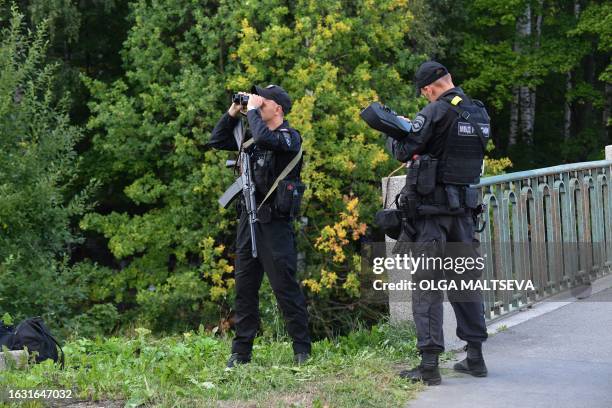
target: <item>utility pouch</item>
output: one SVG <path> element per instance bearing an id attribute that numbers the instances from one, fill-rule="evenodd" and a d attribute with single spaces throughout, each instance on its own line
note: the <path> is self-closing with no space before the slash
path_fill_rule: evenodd
<path id="1" fill-rule="evenodd" d="M 418 181 L 418 177 L 420 166 L 420 161 L 418 160 L 414 161 L 410 162 L 406 172 L 406 186 L 416 186 Z"/>
<path id="2" fill-rule="evenodd" d="M 466 207 L 470 208 L 471 209 L 476 209 L 478 206 L 479 198 L 480 194 L 478 189 L 476 188 L 470 187 L 466 187 L 465 190 L 465 201 Z"/>
<path id="3" fill-rule="evenodd" d="M 292 218 L 298 215 L 303 195 L 306 187 L 302 182 L 295 180 L 281 180 L 278 184 L 274 204 L 275 208 L 279 215 L 284 216 L 288 216 Z"/>
<path id="4" fill-rule="evenodd" d="M 461 208 L 459 187 L 454 185 L 446 185 L 445 188 L 447 200 L 447 203 L 449 210 L 453 211 Z"/>
<path id="5" fill-rule="evenodd" d="M 417 186 L 421 160 L 413 160 L 407 164 L 406 181 L 400 192 L 398 202 L 397 200 L 398 207 L 406 214 L 408 218 L 414 218 L 416 215 L 416 209 L 420 201 L 417 192 Z"/>
<path id="6" fill-rule="evenodd" d="M 437 169 L 439 160 L 423 156 L 422 156 L 420 161 L 420 165 L 418 169 L 417 182 L 417 191 L 420 195 L 425 196 L 433 193 L 436 185 Z"/>
<path id="7" fill-rule="evenodd" d="M 408 219 L 414 219 L 417 214 L 417 208 L 420 204 L 421 200 L 416 190 L 416 186 L 413 184 L 409 184 L 407 180 L 405 185 L 400 192 L 398 203 L 398 207 L 406 214 Z"/>

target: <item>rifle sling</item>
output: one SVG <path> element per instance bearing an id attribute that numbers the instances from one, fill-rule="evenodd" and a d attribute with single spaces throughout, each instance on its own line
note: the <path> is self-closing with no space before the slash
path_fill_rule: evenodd
<path id="1" fill-rule="evenodd" d="M 257 209 L 259 210 L 272 193 L 276 190 L 280 181 L 286 177 L 295 167 L 300 160 L 303 154 L 303 150 L 301 146 L 298 152 L 287 166 L 283 170 L 276 179 L 266 195 L 263 200 L 260 204 Z"/>

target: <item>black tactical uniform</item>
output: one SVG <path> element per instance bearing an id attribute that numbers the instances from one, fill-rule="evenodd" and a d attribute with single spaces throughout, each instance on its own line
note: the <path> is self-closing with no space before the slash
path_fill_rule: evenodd
<path id="1" fill-rule="evenodd" d="M 428 255 L 446 257 L 468 256 L 478 257 L 478 241 L 474 236 L 475 231 L 474 202 L 466 203 L 468 184 L 478 183 L 484 152 L 483 142 L 471 124 L 478 124 L 484 137 L 488 138 L 489 128 L 489 118 L 481 102 L 471 100 L 458 86 L 447 91 L 417 114 L 412 123 L 412 130 L 409 136 L 394 139 L 388 136 L 387 146 L 397 160 L 410 163 L 413 157 L 438 159 L 435 189 L 430 194 L 417 196 L 419 210 L 412 220 L 412 230 L 403 236 L 415 243 L 422 243 Z M 440 290 L 420 290 L 417 285 L 412 294 L 412 310 L 418 338 L 417 346 L 422 356 L 422 363 L 414 370 L 402 372 L 400 376 L 414 380 L 421 379 L 431 385 L 439 384 L 438 354 L 444 351 L 443 324 L 443 307 L 444 293 Z M 468 356 L 472 366 L 465 361 L 457 365 L 455 369 L 479 376 L 487 375 L 481 351 L 481 345 L 487 338 L 482 295 L 479 291 L 448 291 L 447 293 L 454 310 L 457 322 L 457 336 L 469 344 Z M 448 73 L 442 65 L 434 62 L 427 62 L 418 70 L 432 73 L 419 87 L 417 78 L 418 90 Z M 448 271 L 417 271 L 413 277 L 416 281 L 423 279 L 454 279 L 458 276 L 449 276 Z M 451 101 L 471 113 L 469 122 L 460 118 Z M 460 208 L 444 214 L 449 205 L 449 196 L 451 192 L 458 200 Z M 472 271 L 462 277 L 479 278 L 478 271 Z M 470 196 L 475 200 L 476 189 L 471 189 Z M 450 244 L 446 243 L 463 243 L 467 245 Z"/>
<path id="2" fill-rule="evenodd" d="M 251 248 L 251 240 L 248 216 L 242 194 L 238 204 L 239 220 L 236 243 L 235 282 L 236 286 L 235 323 L 236 332 L 232 345 L 232 357 L 227 366 L 250 361 L 252 346 L 260 325 L 258 293 L 265 271 L 284 317 L 287 330 L 293 341 L 293 349 L 296 356 L 310 354 L 311 342 L 308 327 L 308 317 L 305 299 L 296 277 L 297 261 L 296 238 L 289 213 L 282 213 L 274 206 L 276 191 L 265 202 L 262 209 L 271 211 L 271 217 L 257 217 L 261 220 L 256 223 L 255 231 L 258 257 L 253 259 Z M 245 138 L 253 137 L 254 143 L 247 150 L 250 156 L 253 179 L 256 186 L 256 198 L 257 206 L 261 203 L 277 177 L 298 152 L 302 142 L 300 134 L 285 121 L 276 130 L 270 130 L 263 121 L 259 109 L 248 110 L 247 117 L 250 130 Z M 226 112 L 215 126 L 208 147 L 226 150 L 239 150 L 232 132 L 239 119 L 233 117 Z M 264 90 L 258 87 L 254 92 L 268 99 L 275 97 L 266 93 L 271 87 L 275 87 L 274 91 L 285 93 L 280 87 L 270 86 Z M 285 179 L 300 180 L 301 160 Z M 290 108 L 290 103 L 279 103 L 287 114 Z"/>

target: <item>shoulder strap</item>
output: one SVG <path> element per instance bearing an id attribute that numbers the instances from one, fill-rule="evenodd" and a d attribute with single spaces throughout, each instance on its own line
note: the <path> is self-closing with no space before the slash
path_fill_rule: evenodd
<path id="1" fill-rule="evenodd" d="M 264 198 L 257 208 L 259 210 L 272 193 L 276 190 L 280 181 L 286 177 L 295 167 L 302 157 L 303 153 L 302 147 L 300 145 L 300 149 L 294 157 L 281 172 L 272 185 Z"/>
<path id="2" fill-rule="evenodd" d="M 244 148 L 247 148 L 253 144 L 255 139 L 251 138 L 249 139 L 242 144 L 243 149 Z"/>
<path id="3" fill-rule="evenodd" d="M 52 340 L 59 349 L 60 353 L 60 367 L 63 371 L 65 363 L 65 358 L 64 353 L 62 347 L 55 337 L 51 335 L 51 334 L 47 332 L 47 336 Z"/>
<path id="4" fill-rule="evenodd" d="M 470 113 L 466 111 L 459 107 L 459 104 L 463 99 L 456 94 L 450 101 L 446 98 L 440 98 L 444 101 L 450 105 L 450 109 L 454 111 L 460 117 L 468 122 L 475 130 L 481 142 L 484 151 L 486 152 L 486 148 L 488 140 L 484 135 L 479 125 L 473 121 L 470 117 Z"/>
<path id="5" fill-rule="evenodd" d="M 31 324 L 35 326 L 42 334 L 52 341 L 57 348 L 59 348 L 60 354 L 60 366 L 62 370 L 64 369 L 65 359 L 64 353 L 61 344 L 57 340 L 50 332 L 40 317 L 35 317 L 37 318 L 32 319 Z"/>

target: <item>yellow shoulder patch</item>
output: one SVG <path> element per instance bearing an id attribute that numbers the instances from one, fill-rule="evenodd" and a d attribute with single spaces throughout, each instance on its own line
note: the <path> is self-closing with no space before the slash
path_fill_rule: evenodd
<path id="1" fill-rule="evenodd" d="M 458 96 L 456 96 L 451 100 L 451 104 L 456 106 L 457 105 L 462 101 L 462 98 Z"/>

